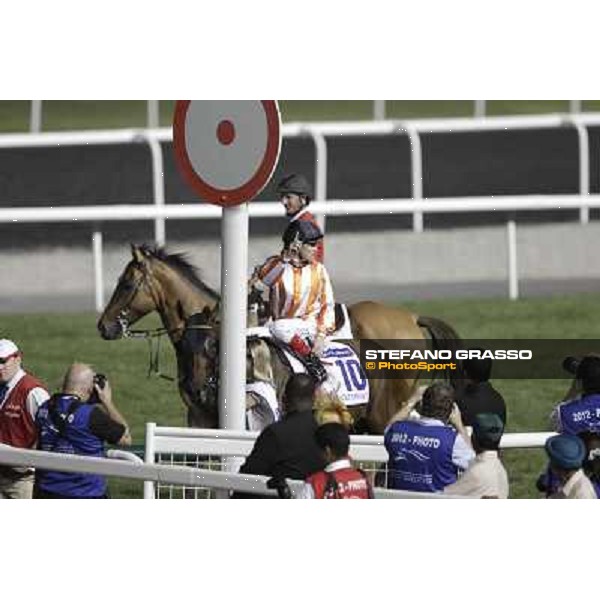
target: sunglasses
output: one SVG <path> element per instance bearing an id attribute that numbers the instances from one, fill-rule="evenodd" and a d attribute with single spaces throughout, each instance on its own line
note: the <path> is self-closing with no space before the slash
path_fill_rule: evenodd
<path id="1" fill-rule="evenodd" d="M 306 241 L 305 244 L 309 246 L 314 247 L 318 244 L 318 240 L 312 240 L 310 241 Z"/>
<path id="2" fill-rule="evenodd" d="M 19 353 L 14 353 L 6 357 L 0 357 L 0 365 L 2 365 L 6 364 L 9 360 L 18 356 L 19 356 Z"/>

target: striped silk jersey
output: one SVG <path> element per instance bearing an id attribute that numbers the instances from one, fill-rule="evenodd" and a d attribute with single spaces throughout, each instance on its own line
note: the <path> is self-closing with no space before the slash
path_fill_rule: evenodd
<path id="1" fill-rule="evenodd" d="M 289 262 L 283 260 L 281 256 L 272 256 L 257 271 L 259 281 L 270 289 L 270 299 L 272 316 L 274 320 L 291 318 L 314 319 L 317 326 L 317 332 L 325 334 L 334 330 L 335 322 L 333 292 L 329 276 L 326 269 L 322 263 L 315 262 L 301 266 L 295 266 Z"/>

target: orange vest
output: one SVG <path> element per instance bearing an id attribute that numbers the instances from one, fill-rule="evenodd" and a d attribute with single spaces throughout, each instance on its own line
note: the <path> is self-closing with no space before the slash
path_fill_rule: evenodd
<path id="1" fill-rule="evenodd" d="M 31 390 L 37 387 L 46 388 L 43 384 L 34 377 L 26 373 L 25 375 L 8 394 L 0 408 L 0 442 L 17 448 L 35 448 L 37 441 L 37 432 L 36 427 L 27 407 L 27 398 Z"/>

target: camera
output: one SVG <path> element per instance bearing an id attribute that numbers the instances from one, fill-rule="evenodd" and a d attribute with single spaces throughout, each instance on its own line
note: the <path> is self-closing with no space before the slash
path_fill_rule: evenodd
<path id="1" fill-rule="evenodd" d="M 93 379 L 94 384 L 98 386 L 99 388 L 103 390 L 106 384 L 107 378 L 104 374 L 96 373 Z M 94 388 L 90 396 L 89 403 L 92 404 L 100 403 L 100 399 L 97 392 L 95 388 Z"/>
<path id="2" fill-rule="evenodd" d="M 94 384 L 99 385 L 97 386 L 101 389 L 105 389 L 104 388 L 106 384 L 107 378 L 104 374 L 100 373 L 96 373 L 94 376 Z"/>
<path id="3" fill-rule="evenodd" d="M 575 375 L 581 361 L 581 360 L 575 357 L 571 356 L 567 356 L 562 363 L 562 368 L 567 372 L 573 375 Z"/>

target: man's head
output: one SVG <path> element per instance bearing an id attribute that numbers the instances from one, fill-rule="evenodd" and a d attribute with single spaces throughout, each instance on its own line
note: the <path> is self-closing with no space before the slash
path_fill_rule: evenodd
<path id="1" fill-rule="evenodd" d="M 62 387 L 62 392 L 66 394 L 72 394 L 77 396 L 84 402 L 88 401 L 94 389 L 94 371 L 89 365 L 81 363 L 75 363 L 70 366 L 65 375 Z"/>
<path id="2" fill-rule="evenodd" d="M 492 363 L 492 358 L 487 358 L 483 359 L 479 358 L 469 358 L 462 361 L 465 376 L 469 379 L 475 382 L 483 382 L 488 381 L 491 375 Z"/>
<path id="3" fill-rule="evenodd" d="M 299 373 L 291 376 L 286 384 L 282 400 L 283 404 L 283 409 L 286 414 L 303 411 L 312 410 L 315 390 L 315 383 L 312 377 L 305 373 Z"/>
<path id="4" fill-rule="evenodd" d="M 312 262 L 316 254 L 316 247 L 318 242 L 323 236 L 321 230 L 313 223 L 310 221 L 297 220 L 289 224 L 282 237 L 285 249 L 298 247 L 299 255 L 300 259 L 305 262 Z"/>
<path id="5" fill-rule="evenodd" d="M 348 431 L 342 424 L 331 422 L 322 425 L 317 428 L 315 435 L 317 444 L 323 452 L 325 458 L 328 463 L 347 457 L 350 444 L 350 439 Z"/>
<path id="6" fill-rule="evenodd" d="M 471 437 L 475 451 L 497 450 L 504 431 L 504 425 L 500 417 L 493 413 L 481 413 L 476 415 L 473 424 L 473 429 Z"/>
<path id="7" fill-rule="evenodd" d="M 586 455 L 585 445 L 583 441 L 577 436 L 565 434 L 560 434 L 548 438 L 545 444 L 545 449 L 550 461 L 550 465 L 553 471 L 562 479 L 568 479 L 571 473 L 581 468 Z"/>
<path id="8" fill-rule="evenodd" d="M 15 375 L 19 370 L 21 366 L 21 353 L 15 343 L 8 339 L 0 339 L 0 384 L 8 383 Z"/>
<path id="9" fill-rule="evenodd" d="M 448 422 L 455 400 L 454 389 L 449 384 L 442 382 L 436 382 L 428 387 L 424 392 L 421 402 L 420 414 L 425 417 L 434 418 L 444 422 Z"/>
<path id="10" fill-rule="evenodd" d="M 305 177 L 299 174 L 292 174 L 284 177 L 279 183 L 277 187 L 277 193 L 279 194 L 280 200 L 285 207 L 287 216 L 292 217 L 309 204 L 312 197 L 312 191 L 310 185 Z"/>
<path id="11" fill-rule="evenodd" d="M 582 359 L 577 368 L 575 376 L 581 383 L 584 394 L 600 393 L 600 356 L 596 355 L 588 355 Z"/>

